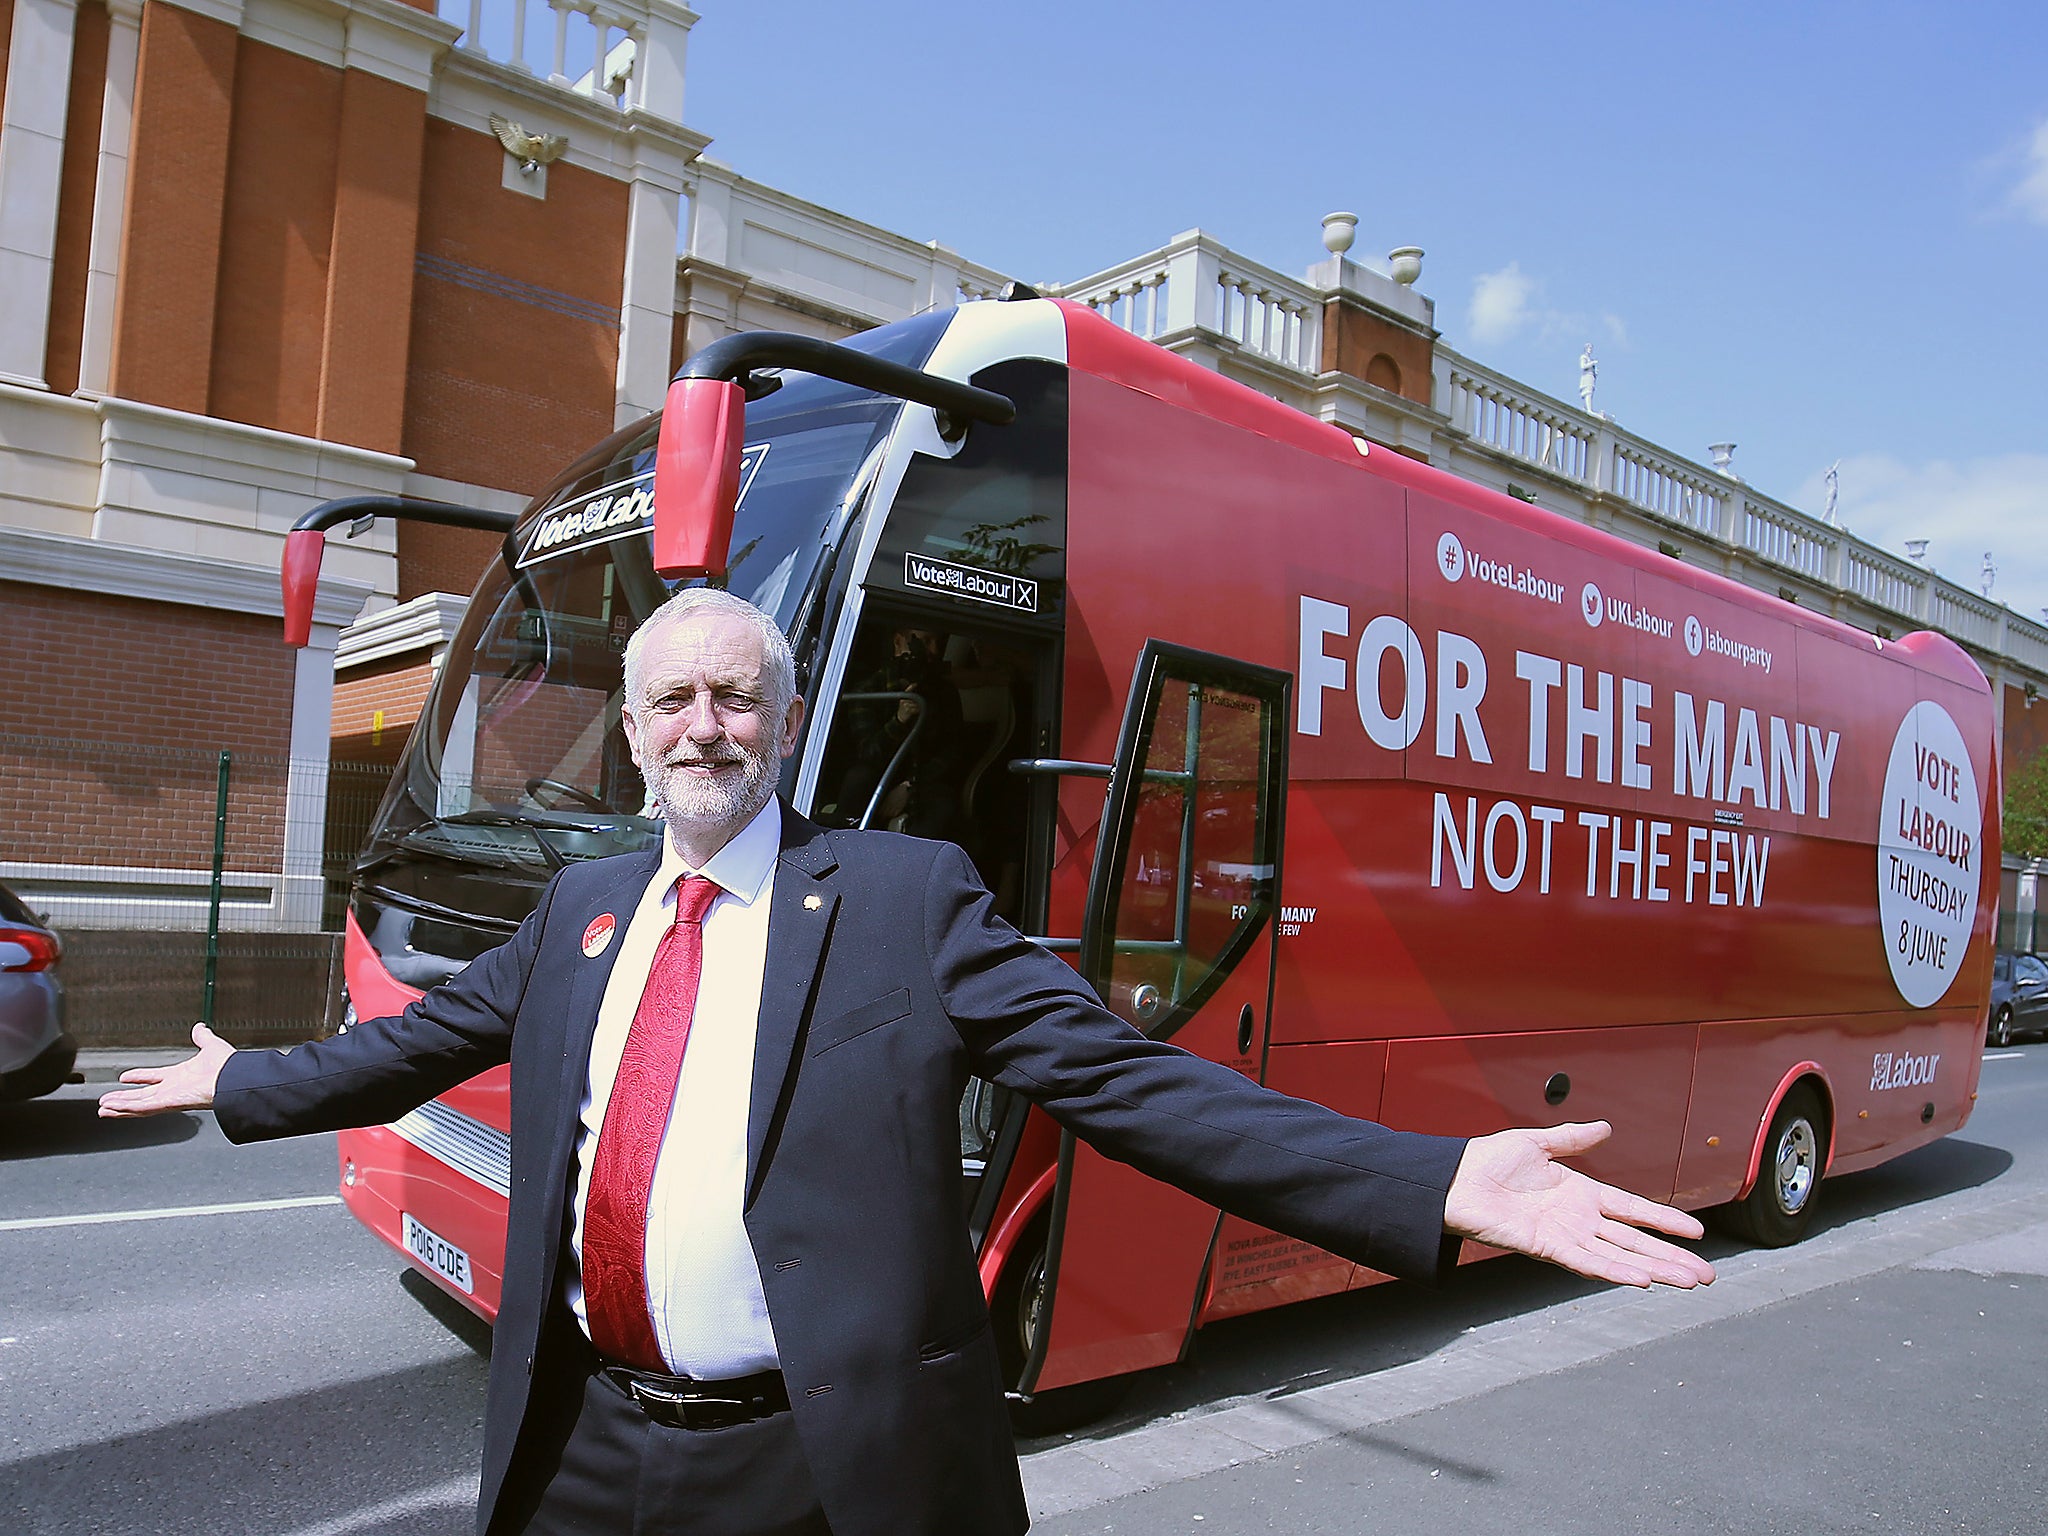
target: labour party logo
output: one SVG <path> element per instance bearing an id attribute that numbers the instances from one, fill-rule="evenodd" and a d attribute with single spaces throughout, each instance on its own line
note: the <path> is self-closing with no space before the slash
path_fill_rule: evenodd
<path id="1" fill-rule="evenodd" d="M 1601 624 L 1604 614 L 1604 600 L 1600 589 L 1591 581 L 1584 585 L 1581 595 L 1581 609 L 1583 618 L 1589 627 L 1597 627 Z"/>
<path id="2" fill-rule="evenodd" d="M 1437 562 L 1439 570 L 1448 582 L 1458 582 L 1465 572 L 1465 554 L 1461 541 L 1454 532 L 1446 531 L 1441 535 L 1437 547 Z"/>
<path id="3" fill-rule="evenodd" d="M 1697 616 L 1688 616 L 1684 628 L 1684 644 L 1690 656 L 1697 657 L 1701 654 L 1704 642 L 1704 628 Z"/>
<path id="4" fill-rule="evenodd" d="M 1951 716 L 1937 703 L 1922 700 L 1907 713 L 1895 737 L 1883 786 L 1877 844 L 1878 903 L 1885 952 L 1896 986 L 1908 1005 L 1927 1008 L 1942 999 L 1960 968 L 1974 924 L 1982 856 L 1982 813 L 1974 772 L 1965 743 Z"/>

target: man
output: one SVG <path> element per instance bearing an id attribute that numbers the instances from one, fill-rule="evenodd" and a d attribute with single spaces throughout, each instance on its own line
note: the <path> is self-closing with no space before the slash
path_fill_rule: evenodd
<path id="1" fill-rule="evenodd" d="M 947 843 L 819 829 L 776 803 L 777 762 L 793 752 L 803 716 L 787 645 L 768 617 L 728 594 L 692 588 L 650 616 L 625 653 L 625 730 L 668 827 L 661 850 L 574 865 L 558 873 L 517 935 L 404 1012 L 288 1052 L 235 1052 L 201 1026 L 193 1059 L 129 1074 L 100 1104 L 109 1117 L 211 1106 L 236 1141 L 387 1121 L 491 1064 L 511 1061 L 513 1134 L 507 1258 L 490 1375 L 479 1526 L 483 1532 L 675 1532 L 698 1536 L 940 1536 L 1019 1532 L 1028 1524 L 982 1294 L 960 1214 L 956 1105 L 970 1071 L 1027 1094 L 1102 1149 L 1264 1223 L 1395 1274 L 1439 1275 L 1464 1235 L 1622 1283 L 1690 1286 L 1713 1279 L 1704 1261 L 1633 1226 L 1698 1237 L 1693 1219 L 1554 1164 L 1605 1137 L 1604 1125 L 1511 1132 L 1467 1142 L 1395 1132 L 1271 1093 L 1223 1067 L 1139 1035 L 1100 1007 L 1068 967 L 1000 922 L 961 852 Z M 609 942 L 605 914 L 631 915 Z"/>

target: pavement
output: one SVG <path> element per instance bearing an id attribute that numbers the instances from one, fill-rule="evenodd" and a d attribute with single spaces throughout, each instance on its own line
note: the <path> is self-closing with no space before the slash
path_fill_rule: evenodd
<path id="1" fill-rule="evenodd" d="M 75 1079 L 87 1083 L 113 1083 L 119 1081 L 123 1072 L 132 1068 L 167 1066 L 194 1054 L 191 1046 L 158 1048 L 88 1048 L 79 1050 L 74 1068 Z"/>
<path id="2" fill-rule="evenodd" d="M 2048 1191 L 1991 1188 L 1949 1194 L 1912 1213 L 1851 1222 L 1789 1250 L 1743 1250 L 1718 1260 L 1719 1280 L 1698 1293 L 1603 1291 L 1473 1328 L 1426 1358 L 1360 1377 L 1209 1405 L 1100 1440 L 1077 1439 L 1025 1457 L 1025 1481 L 1039 1536 L 1219 1531 L 1516 1533 L 1901 1531 L 2039 1536 L 2048 1459 L 2039 1431 L 2042 1382 L 2048 1381 Z"/>

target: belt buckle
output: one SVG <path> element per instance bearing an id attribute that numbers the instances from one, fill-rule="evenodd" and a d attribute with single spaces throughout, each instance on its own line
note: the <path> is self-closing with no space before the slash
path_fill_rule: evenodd
<path id="1" fill-rule="evenodd" d="M 737 1399 L 665 1390 L 639 1379 L 629 1378 L 627 1385 L 631 1397 L 651 1419 L 668 1427 L 695 1431 L 721 1428 L 748 1421 L 750 1405 Z"/>

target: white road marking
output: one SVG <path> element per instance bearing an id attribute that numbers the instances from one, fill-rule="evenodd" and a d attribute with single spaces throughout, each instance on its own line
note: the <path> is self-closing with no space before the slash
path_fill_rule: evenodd
<path id="1" fill-rule="evenodd" d="M 2015 1059 L 2023 1057 L 2026 1053 L 2018 1050 L 2011 1050 L 1999 1052 L 1986 1052 L 1982 1059 L 1988 1061 L 1994 1060 Z"/>
<path id="2" fill-rule="evenodd" d="M 479 1479 L 475 1474 L 468 1474 L 311 1525 L 297 1528 L 283 1536 L 351 1536 L 355 1533 L 375 1531 L 402 1517 L 434 1509 L 472 1507 L 479 1496 Z"/>
<path id="3" fill-rule="evenodd" d="M 181 1207 L 73 1214 L 45 1217 L 0 1220 L 0 1232 L 158 1220 L 337 1205 L 342 1203 L 339 1196 L 325 1195 Z"/>

